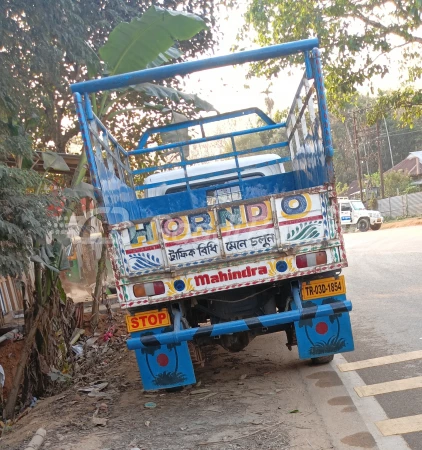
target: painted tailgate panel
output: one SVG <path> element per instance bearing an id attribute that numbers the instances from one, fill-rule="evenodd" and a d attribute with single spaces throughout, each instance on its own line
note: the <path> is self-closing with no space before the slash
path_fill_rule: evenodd
<path id="1" fill-rule="evenodd" d="M 220 262 L 224 264 L 228 259 L 241 258 L 256 254 L 277 253 L 279 248 L 283 250 L 336 238 L 333 213 L 328 206 L 328 193 L 326 189 L 314 189 L 314 190 L 270 197 L 259 201 L 239 203 L 195 211 L 189 214 L 160 218 L 155 218 L 121 231 L 113 230 L 111 234 L 121 276 L 128 277 L 150 274 Z"/>
<path id="2" fill-rule="evenodd" d="M 121 283 L 117 285 L 121 308 L 131 308 L 143 305 L 150 305 L 209 293 L 276 281 L 316 273 L 339 269 L 346 266 L 348 262 L 341 260 L 340 251 L 340 241 L 332 240 L 327 248 L 323 248 L 327 255 L 327 263 L 323 265 L 301 269 L 297 268 L 294 255 L 290 256 L 270 255 L 264 259 L 236 264 L 229 267 L 194 267 L 183 274 L 172 276 L 168 274 L 159 275 L 165 286 L 165 294 L 138 298 L 133 295 L 133 285 Z M 321 244 L 297 247 L 298 252 L 320 250 Z"/>
<path id="3" fill-rule="evenodd" d="M 283 246 L 302 244 L 322 239 L 328 237 L 325 202 L 321 201 L 321 194 L 309 194 L 305 193 L 303 194 L 287 196 L 276 200 L 277 217 L 279 221 L 280 236 Z M 324 211 L 321 209 L 324 203 Z"/>

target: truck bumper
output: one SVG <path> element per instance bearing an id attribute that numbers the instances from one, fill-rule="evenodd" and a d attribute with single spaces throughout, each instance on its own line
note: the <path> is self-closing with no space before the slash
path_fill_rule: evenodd
<path id="1" fill-rule="evenodd" d="M 283 324 L 294 323 L 303 323 L 311 321 L 318 318 L 328 317 L 348 312 L 352 310 L 352 306 L 351 301 L 336 301 L 332 303 L 324 305 L 315 305 L 295 310 L 228 322 L 203 327 L 191 328 L 178 331 L 166 332 L 159 334 L 152 334 L 146 335 L 141 332 L 139 336 L 130 338 L 127 342 L 127 346 L 129 350 L 133 350 L 164 345 L 174 345 L 185 341 L 189 341 L 201 337 L 217 337 L 223 335 L 252 330 L 258 328 L 267 328 Z"/>
<path id="2" fill-rule="evenodd" d="M 342 295 L 304 302 L 300 301 L 299 288 L 293 288 L 294 302 L 291 311 L 277 313 L 201 327 L 182 329 L 181 314 L 177 309 L 173 311 L 173 327 L 156 328 L 151 330 L 133 333 L 127 344 L 129 351 L 134 349 L 145 390 L 168 388 L 194 384 L 196 380 L 187 342 L 200 338 L 217 338 L 224 335 L 248 331 L 266 330 L 284 324 L 294 324 L 297 340 L 299 355 L 301 359 L 315 358 L 341 352 L 352 351 L 354 347 L 349 315 L 353 304 Z"/>

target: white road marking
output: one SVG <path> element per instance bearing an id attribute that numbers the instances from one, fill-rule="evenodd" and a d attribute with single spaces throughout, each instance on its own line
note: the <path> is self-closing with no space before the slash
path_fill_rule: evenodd
<path id="1" fill-rule="evenodd" d="M 338 369 L 342 372 L 353 371 L 361 369 L 368 368 L 390 364 L 395 363 L 403 362 L 418 359 L 422 359 L 422 350 L 417 350 L 419 351 L 414 351 L 405 353 L 387 356 L 365 360 L 348 363 L 340 364 L 338 365 Z"/>
<path id="2" fill-rule="evenodd" d="M 422 431 L 422 415 L 417 415 L 413 416 L 410 416 L 393 419 L 384 420 L 376 423 L 378 428 L 384 436 L 389 436 L 398 435 L 415 432 Z"/>
<path id="3" fill-rule="evenodd" d="M 331 366 L 340 377 L 348 393 L 371 434 L 375 440 L 379 450 L 409 450 L 409 447 L 402 436 L 395 436 L 385 437 L 375 425 L 375 422 L 383 421 L 389 418 L 378 402 L 375 397 L 361 398 L 355 395 L 354 386 L 361 386 L 365 384 L 361 377 L 356 372 L 344 373 L 340 372 L 336 365 L 344 366 L 346 362 L 345 358 L 340 354 L 336 354 Z"/>
<path id="4" fill-rule="evenodd" d="M 417 376 L 419 377 L 415 377 L 398 380 L 363 386 L 359 386 L 354 388 L 359 397 L 365 397 L 383 394 L 387 393 L 394 392 L 409 390 L 413 389 L 422 388 L 422 376 Z"/>

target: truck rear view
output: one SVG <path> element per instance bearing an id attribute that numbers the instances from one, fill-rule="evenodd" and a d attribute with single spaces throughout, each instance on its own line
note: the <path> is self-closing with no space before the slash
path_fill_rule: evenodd
<path id="1" fill-rule="evenodd" d="M 240 351 L 258 335 L 284 331 L 288 349 L 298 345 L 299 358 L 321 363 L 330 361 L 335 353 L 354 350 L 349 314 L 352 305 L 346 298 L 346 286 L 341 270 L 347 263 L 341 231 L 332 162 L 333 151 L 317 39 L 311 39 L 203 60 L 181 63 L 72 85 L 92 181 L 99 194 L 98 200 L 104 211 L 104 222 L 110 238 L 110 249 L 121 308 L 127 309 L 128 348 L 135 351 L 144 389 L 174 388 L 195 383 L 194 365 L 203 363 L 202 346 L 219 344 L 229 351 Z M 146 130 L 133 150 L 124 150 L 91 110 L 88 93 L 122 87 L 223 66 L 297 54 L 303 54 L 305 70 L 286 121 L 278 124 L 257 108 L 225 113 Z M 159 164 L 134 168 L 133 161 L 145 155 Z M 238 129 L 243 118 L 250 118 L 248 127 Z"/>

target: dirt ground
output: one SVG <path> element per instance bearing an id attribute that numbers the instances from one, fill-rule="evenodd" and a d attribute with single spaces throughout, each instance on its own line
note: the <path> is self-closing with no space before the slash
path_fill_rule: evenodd
<path id="1" fill-rule="evenodd" d="M 247 349 L 237 354 L 230 354 L 213 347 L 207 350 L 205 367 L 196 370 L 197 385 L 174 393 L 143 391 L 134 354 L 126 349 L 124 344 L 110 353 L 107 349 L 91 372 L 81 376 L 77 384 L 58 395 L 42 400 L 0 440 L 0 449 L 17 450 L 23 448 L 23 441 L 28 442 L 40 426 L 46 428 L 47 434 L 43 449 L 66 450 L 127 450 L 138 448 L 144 450 L 201 449 L 292 449 L 328 450 L 334 448 L 327 433 L 317 407 L 312 401 L 300 371 L 310 363 L 298 361 L 296 351 L 290 352 L 285 348 L 284 332 L 268 336 L 256 338 Z M 92 398 L 77 389 L 103 381 L 109 383 L 100 397 Z M 97 417 L 107 419 L 107 426 L 96 426 L 93 422 L 93 415 L 97 410 Z M 320 380 L 318 375 L 312 380 L 324 388 L 331 385 L 329 378 Z M 157 406 L 151 410 L 143 406 L 148 402 L 154 402 Z"/>
<path id="2" fill-rule="evenodd" d="M 403 227 L 411 226 L 422 225 L 422 217 L 417 217 L 419 218 L 409 218 L 392 222 L 384 223 L 381 228 L 382 229 L 398 228 Z"/>

